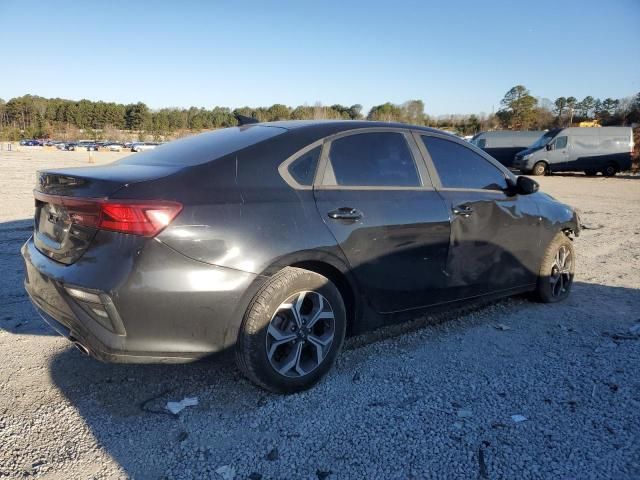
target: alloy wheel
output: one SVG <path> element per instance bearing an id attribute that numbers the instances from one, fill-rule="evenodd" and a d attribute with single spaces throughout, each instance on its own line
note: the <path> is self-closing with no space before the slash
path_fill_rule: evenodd
<path id="1" fill-rule="evenodd" d="M 268 326 L 266 338 L 266 348 L 267 356 L 272 367 L 278 373 L 287 377 L 301 377 L 310 373 L 322 364 L 330 349 L 335 335 L 335 317 L 332 307 L 327 299 L 319 293 L 314 291 L 302 291 L 294 294 L 287 298 L 276 310 Z"/>
<path id="2" fill-rule="evenodd" d="M 547 169 L 546 165 L 542 162 L 539 162 L 533 166 L 533 174 L 537 176 L 541 176 L 546 174 Z"/>
<path id="3" fill-rule="evenodd" d="M 565 294 L 571 286 L 572 280 L 571 267 L 572 265 L 571 250 L 564 245 L 562 245 L 556 254 L 552 265 L 550 279 L 552 295 L 554 297 L 559 297 Z"/>

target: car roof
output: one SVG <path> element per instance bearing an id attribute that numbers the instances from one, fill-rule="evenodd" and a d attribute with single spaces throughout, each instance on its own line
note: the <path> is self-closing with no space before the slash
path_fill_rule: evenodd
<path id="1" fill-rule="evenodd" d="M 394 122 L 386 122 L 359 120 L 288 120 L 284 121 L 264 122 L 249 125 L 259 125 L 269 127 L 276 127 L 288 130 L 305 130 L 309 131 L 314 130 L 325 130 L 328 128 L 336 132 L 364 128 L 400 128 L 420 130 L 426 132 L 446 134 L 456 136 L 448 132 L 428 127 Z"/>
<path id="2" fill-rule="evenodd" d="M 621 135 L 625 136 L 630 135 L 632 130 L 631 127 L 608 126 L 604 127 L 568 127 L 562 130 L 563 133 L 580 136 L 598 136 L 617 135 Z"/>
<path id="3" fill-rule="evenodd" d="M 486 138 L 493 137 L 497 138 L 502 137 L 508 138 L 517 137 L 539 137 L 546 132 L 545 131 L 539 130 L 518 131 L 516 130 L 496 130 L 492 131 L 488 131 L 480 132 L 473 137 L 476 138 Z"/>

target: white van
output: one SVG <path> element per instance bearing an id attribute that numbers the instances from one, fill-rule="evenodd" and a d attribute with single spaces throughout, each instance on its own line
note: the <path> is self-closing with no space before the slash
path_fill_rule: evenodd
<path id="1" fill-rule="evenodd" d="M 583 171 L 588 175 L 595 175 L 600 172 L 607 176 L 614 176 L 617 172 L 631 169 L 632 154 L 634 145 L 633 134 L 631 127 L 614 127 L 584 128 L 572 127 L 568 128 L 550 130 L 542 136 L 526 150 L 520 152 L 515 156 L 513 167 L 527 174 L 542 175 L 549 172 L 559 171 Z"/>

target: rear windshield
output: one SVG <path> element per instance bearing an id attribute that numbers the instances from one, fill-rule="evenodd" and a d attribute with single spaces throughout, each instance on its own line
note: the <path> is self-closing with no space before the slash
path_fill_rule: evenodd
<path id="1" fill-rule="evenodd" d="M 275 127 L 268 127 L 257 125 L 241 126 L 217 130 L 170 142 L 162 145 L 152 150 L 136 153 L 126 157 L 115 163 L 127 164 L 192 166 L 208 162 L 245 148 L 283 133 L 286 129 Z"/>

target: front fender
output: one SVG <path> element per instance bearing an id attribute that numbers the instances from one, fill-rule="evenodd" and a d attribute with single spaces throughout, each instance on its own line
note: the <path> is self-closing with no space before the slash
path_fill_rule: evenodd
<path id="1" fill-rule="evenodd" d="M 538 202 L 542 224 L 543 245 L 547 245 L 559 231 L 568 232 L 575 236 L 579 236 L 581 231 L 581 226 L 579 216 L 575 209 L 554 199 L 550 196 L 542 192 L 538 194 Z"/>

